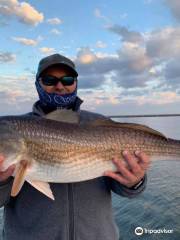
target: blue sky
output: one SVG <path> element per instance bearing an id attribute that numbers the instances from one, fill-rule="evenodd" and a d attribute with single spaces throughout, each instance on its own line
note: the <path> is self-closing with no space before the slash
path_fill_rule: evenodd
<path id="1" fill-rule="evenodd" d="M 135 1 L 125 0 L 114 0 L 110 2 L 106 0 L 77 1 L 60 0 L 48 1 L 50 0 L 38 1 L 0 0 L 0 39 L 1 43 L 0 52 L 0 99 L 1 103 L 0 110 L 2 114 L 16 114 L 30 111 L 33 103 L 38 98 L 34 86 L 35 74 L 39 60 L 43 57 L 56 52 L 63 54 L 73 59 L 76 64 L 79 75 L 79 96 L 84 99 L 83 108 L 93 111 L 109 114 L 166 113 L 179 112 L 180 97 L 179 70 L 178 62 L 180 57 L 180 29 L 179 25 L 180 19 L 180 4 L 178 0 L 139 0 Z"/>

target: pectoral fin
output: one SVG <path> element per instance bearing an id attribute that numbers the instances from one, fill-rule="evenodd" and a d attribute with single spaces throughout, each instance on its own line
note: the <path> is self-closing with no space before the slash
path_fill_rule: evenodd
<path id="1" fill-rule="evenodd" d="M 13 197 L 17 195 L 21 189 L 24 183 L 25 179 L 28 166 L 28 161 L 24 160 L 20 161 L 20 162 L 16 168 L 15 173 L 15 177 L 13 183 L 13 185 L 11 191 L 11 196 L 13 196 Z"/>
<path id="2" fill-rule="evenodd" d="M 54 196 L 50 187 L 49 183 L 45 182 L 32 180 L 26 179 L 26 181 L 39 191 L 46 195 L 48 197 L 53 200 L 55 200 Z"/>

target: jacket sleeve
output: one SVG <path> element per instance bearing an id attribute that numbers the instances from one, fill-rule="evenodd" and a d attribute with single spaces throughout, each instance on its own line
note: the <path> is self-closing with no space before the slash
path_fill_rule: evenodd
<path id="1" fill-rule="evenodd" d="M 10 195 L 13 181 L 13 177 L 9 177 L 6 181 L 0 182 L 0 207 L 1 207 L 8 203 L 10 199 Z"/>
<path id="2" fill-rule="evenodd" d="M 111 190 L 115 193 L 124 197 L 133 198 L 137 196 L 145 190 L 147 183 L 147 177 L 146 173 L 144 177 L 139 184 L 135 184 L 137 185 L 130 188 L 126 187 L 125 186 L 121 184 L 117 181 L 109 177 L 108 178 L 109 185 Z"/>

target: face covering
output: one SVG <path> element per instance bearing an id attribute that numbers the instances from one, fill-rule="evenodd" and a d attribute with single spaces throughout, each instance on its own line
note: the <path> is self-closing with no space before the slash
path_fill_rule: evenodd
<path id="1" fill-rule="evenodd" d="M 39 99 L 42 105 L 50 107 L 61 108 L 67 108 L 73 104 L 74 103 L 77 96 L 77 86 L 73 93 L 67 94 L 60 95 L 55 93 L 48 93 L 43 89 L 38 80 L 37 79 L 35 83 L 36 87 L 39 97 Z"/>

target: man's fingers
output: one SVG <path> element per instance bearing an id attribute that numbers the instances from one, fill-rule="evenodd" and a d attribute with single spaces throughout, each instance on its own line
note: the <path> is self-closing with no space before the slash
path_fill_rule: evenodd
<path id="1" fill-rule="evenodd" d="M 132 181 L 134 181 L 135 176 L 134 176 L 132 172 L 130 172 L 130 171 L 124 163 L 123 165 L 123 162 L 115 158 L 113 160 L 117 167 L 118 172 L 126 179 Z"/>
<path id="2" fill-rule="evenodd" d="M 149 168 L 151 162 L 149 156 L 148 156 L 143 152 L 135 151 L 135 155 L 139 158 L 139 164 L 141 168 L 145 171 Z"/>
<path id="3" fill-rule="evenodd" d="M 131 172 L 137 176 L 141 173 L 142 170 L 138 162 L 137 161 L 136 157 L 135 156 L 131 154 L 126 151 L 123 151 L 123 155 L 125 159 L 128 164 L 128 166 Z"/>
<path id="4" fill-rule="evenodd" d="M 150 161 L 149 157 L 144 153 L 139 151 L 134 154 L 136 155 L 126 152 L 128 151 L 124 151 L 123 154 L 124 159 L 125 161 L 124 162 L 119 159 L 118 158 L 118 157 L 113 158 L 113 162 L 115 163 L 117 170 L 117 172 L 107 171 L 104 174 L 104 176 L 107 176 L 112 178 L 119 182 L 127 187 L 131 187 L 138 183 L 142 178 L 145 174 L 147 168 L 149 167 Z"/>
<path id="5" fill-rule="evenodd" d="M 15 164 L 12 165 L 6 170 L 2 172 L 0 172 L 0 181 L 4 181 L 12 175 L 15 169 Z"/>

